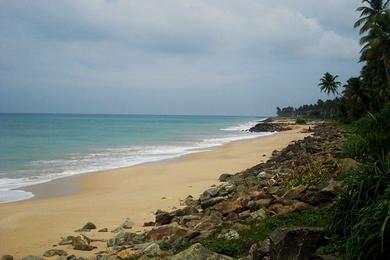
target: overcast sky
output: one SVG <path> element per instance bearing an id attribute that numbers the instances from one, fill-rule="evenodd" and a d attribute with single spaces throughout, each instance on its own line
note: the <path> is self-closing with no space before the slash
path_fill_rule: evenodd
<path id="1" fill-rule="evenodd" d="M 353 26 L 358 14 L 354 11 L 360 4 L 360 0 L 274 0 L 270 1 L 256 0 L 68 0 L 60 1 L 46 0 L 0 0 L 0 112 L 100 113 L 194 114 L 255 115 L 274 115 L 276 106 L 297 105 L 314 101 L 327 96 L 320 94 L 317 83 L 325 71 L 340 75 L 341 80 L 358 75 L 361 65 L 357 63 L 359 55 L 358 35 Z"/>

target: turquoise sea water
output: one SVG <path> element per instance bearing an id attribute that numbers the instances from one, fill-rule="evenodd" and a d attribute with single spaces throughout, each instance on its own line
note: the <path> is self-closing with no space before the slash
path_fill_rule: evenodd
<path id="1" fill-rule="evenodd" d="M 231 141 L 252 138 L 264 135 L 260 133 L 248 133 L 248 129 L 263 118 L 247 117 L 207 116 L 113 115 L 43 114 L 0 114 L 0 203 L 32 198 L 33 194 L 21 190 L 22 187 L 45 182 L 58 178 L 89 172 L 135 165 L 142 163 L 172 158 L 191 153 L 204 151 Z"/>

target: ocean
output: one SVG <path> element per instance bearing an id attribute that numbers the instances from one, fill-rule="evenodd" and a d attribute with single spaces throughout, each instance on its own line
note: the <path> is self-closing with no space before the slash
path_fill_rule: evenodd
<path id="1" fill-rule="evenodd" d="M 35 195 L 22 190 L 23 187 L 46 182 L 59 178 L 90 172 L 118 168 L 167 159 L 175 158 L 187 154 L 209 150 L 213 147 L 219 146 L 232 141 L 248 139 L 266 135 L 271 133 L 250 133 L 246 130 L 266 117 L 207 116 L 192 116 L 132 115 L 95 115 L 73 114 L 0 114 L 0 203 L 29 199 Z"/>

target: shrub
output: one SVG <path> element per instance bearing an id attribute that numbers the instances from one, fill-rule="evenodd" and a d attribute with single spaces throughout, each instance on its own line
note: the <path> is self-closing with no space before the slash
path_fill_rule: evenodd
<path id="1" fill-rule="evenodd" d="M 307 123 L 305 119 L 301 118 L 297 118 L 295 123 L 298 124 L 306 124 Z"/>
<path id="2" fill-rule="evenodd" d="M 387 162 L 373 162 L 365 165 L 361 168 L 354 170 L 347 175 L 344 180 L 345 184 L 345 190 L 336 203 L 331 229 L 335 232 L 345 237 L 346 241 L 345 249 L 346 255 L 346 259 L 385 259 L 390 256 L 390 230 L 387 223 L 390 216 L 390 164 L 388 160 Z"/>

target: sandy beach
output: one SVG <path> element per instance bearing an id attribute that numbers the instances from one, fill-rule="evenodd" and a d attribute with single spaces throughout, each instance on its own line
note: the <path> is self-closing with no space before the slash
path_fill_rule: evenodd
<path id="1" fill-rule="evenodd" d="M 29 188 L 36 196 L 30 200 L 6 204 L 0 204 L 0 254 L 10 254 L 17 258 L 31 254 L 40 255 L 52 245 L 57 244 L 61 237 L 74 234 L 73 230 L 80 228 L 88 221 L 95 223 L 99 229 L 105 227 L 111 230 L 128 218 L 134 223 L 133 231 L 143 231 L 142 223 L 154 220 L 154 212 L 158 209 L 170 210 L 174 207 L 180 207 L 180 202 L 189 195 L 196 197 L 207 188 L 219 182 L 218 177 L 223 173 L 236 173 L 268 159 L 273 150 L 285 148 L 291 141 L 303 138 L 309 134 L 301 133 L 302 127 L 296 127 L 292 130 L 278 133 L 270 136 L 249 140 L 230 143 L 207 152 L 198 153 L 185 156 L 178 159 L 100 172 L 62 179 Z M 111 232 L 105 233 L 92 232 L 87 235 L 93 238 L 103 238 L 113 236 Z M 71 247 L 62 246 L 68 253 L 72 253 Z M 86 256 L 91 255 L 99 249 L 84 253 Z M 105 243 L 101 243 L 100 247 L 104 249 Z M 76 252 L 80 256 L 81 251 Z"/>

